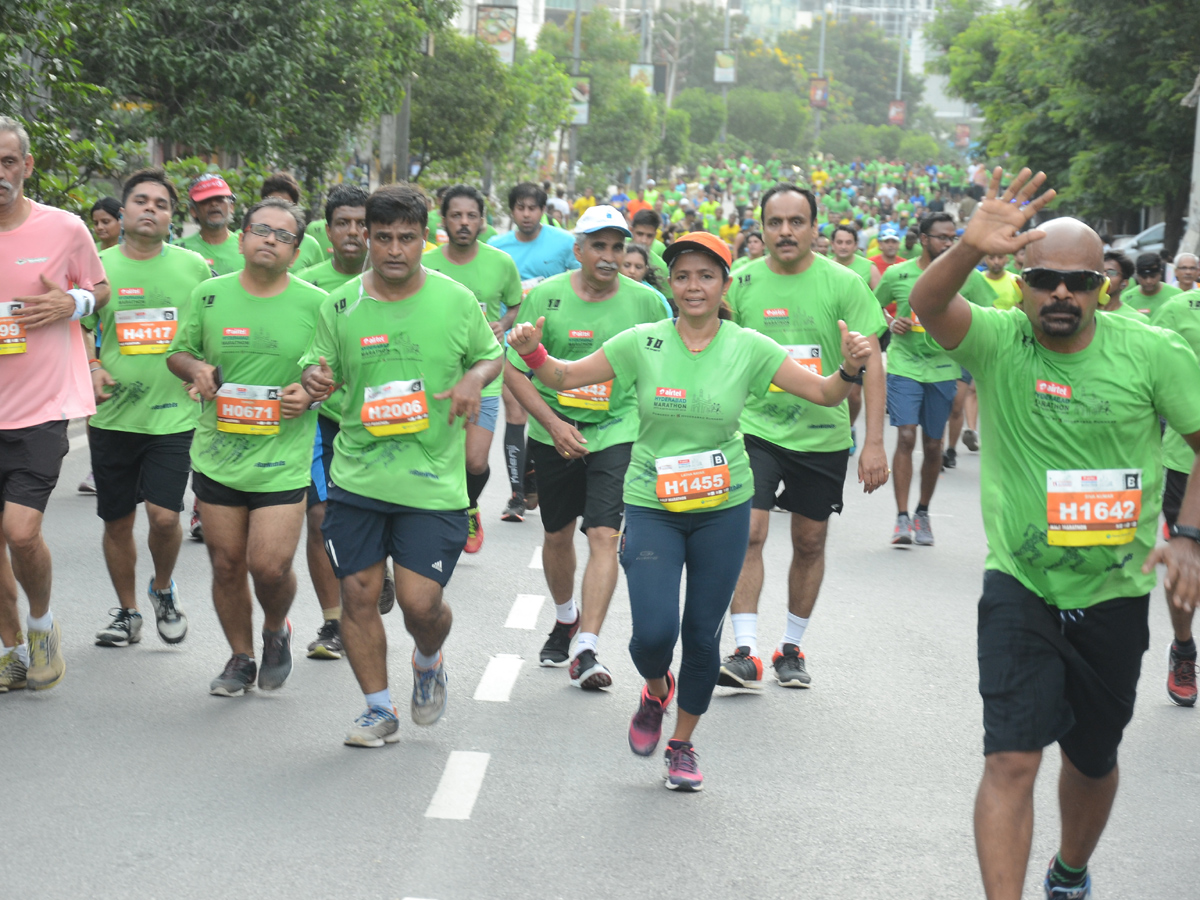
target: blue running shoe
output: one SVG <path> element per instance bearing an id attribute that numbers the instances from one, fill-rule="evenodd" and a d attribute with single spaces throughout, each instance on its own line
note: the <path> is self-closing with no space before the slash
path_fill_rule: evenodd
<path id="1" fill-rule="evenodd" d="M 412 720 L 418 725 L 427 726 L 434 724 L 445 712 L 447 705 L 447 687 L 448 677 L 444 667 L 444 654 L 439 654 L 438 664 L 430 669 L 420 669 L 413 661 L 413 671 L 414 681 L 410 708 Z"/>
<path id="2" fill-rule="evenodd" d="M 1044 880 L 1044 887 L 1046 900 L 1098 900 L 1092 890 L 1090 874 L 1086 874 L 1082 885 L 1068 887 L 1064 886 L 1051 884 L 1051 873 L 1053 869 L 1053 860 Z"/>

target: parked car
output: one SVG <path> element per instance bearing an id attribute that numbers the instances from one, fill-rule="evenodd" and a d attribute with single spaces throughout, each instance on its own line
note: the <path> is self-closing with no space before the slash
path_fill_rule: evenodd
<path id="1" fill-rule="evenodd" d="M 1112 245 L 1114 249 L 1122 251 L 1133 260 L 1141 253 L 1161 253 L 1164 243 L 1165 223 L 1158 223 L 1133 236 L 1124 236 L 1115 238 Z M 1184 228 L 1186 229 L 1188 219 L 1184 219 Z"/>

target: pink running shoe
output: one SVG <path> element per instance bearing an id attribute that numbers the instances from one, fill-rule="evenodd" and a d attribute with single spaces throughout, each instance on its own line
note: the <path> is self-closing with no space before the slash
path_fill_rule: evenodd
<path id="1" fill-rule="evenodd" d="M 703 776 L 698 765 L 698 756 L 691 742 L 674 740 L 670 740 L 664 754 L 665 768 L 665 787 L 670 790 L 690 792 L 701 791 L 703 787 Z"/>
<path id="2" fill-rule="evenodd" d="M 675 691 L 675 679 L 669 670 L 666 676 L 668 684 L 668 695 L 664 700 L 650 694 L 648 687 L 644 685 L 638 710 L 632 718 L 629 730 L 629 744 L 633 753 L 642 756 L 649 756 L 654 752 L 661 737 L 662 719 L 673 698 Z"/>

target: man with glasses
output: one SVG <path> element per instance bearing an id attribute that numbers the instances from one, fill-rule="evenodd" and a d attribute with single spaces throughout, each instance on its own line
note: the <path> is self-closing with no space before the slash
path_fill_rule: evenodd
<path id="1" fill-rule="evenodd" d="M 305 229 L 303 212 L 287 201 L 267 198 L 248 209 L 239 240 L 246 267 L 242 271 L 207 281 L 193 291 L 188 312 L 168 351 L 168 366 L 179 378 L 194 385 L 204 402 L 191 448 L 193 482 L 213 570 L 212 598 L 232 653 L 222 672 L 210 683 L 210 694 L 238 697 L 255 684 L 266 691 L 281 688 L 292 669 L 290 608 L 297 588 L 292 562 L 300 536 L 310 475 L 317 415 L 309 410 L 313 400 L 300 385 L 300 360 L 312 341 L 325 291 L 287 274 L 297 255 Z M 256 665 L 249 576 L 264 614 L 262 667 Z"/>
<path id="2" fill-rule="evenodd" d="M 1179 288 L 1164 282 L 1164 267 L 1161 257 L 1155 253 L 1142 253 L 1137 257 L 1135 273 L 1138 286 L 1136 290 L 1129 291 L 1124 299 L 1144 314 L 1151 317 L 1167 300 L 1181 292 Z"/>
<path id="3" fill-rule="evenodd" d="M 1133 262 L 1120 251 L 1109 250 L 1104 253 L 1104 273 L 1108 280 L 1107 292 L 1101 294 L 1099 310 L 1148 323 L 1150 318 L 1122 299 L 1123 293 L 1134 274 L 1135 268 Z"/>
<path id="4" fill-rule="evenodd" d="M 1174 268 L 1178 288 L 1182 292 L 1194 290 L 1200 277 L 1200 257 L 1190 253 L 1181 253 L 1175 257 Z"/>
<path id="5" fill-rule="evenodd" d="M 934 545 L 928 508 L 943 464 L 943 435 L 956 397 L 958 381 L 971 377 L 931 338 L 909 305 L 908 296 L 922 272 L 957 241 L 955 220 L 949 213 L 930 213 L 919 222 L 918 235 L 921 255 L 887 269 L 874 292 L 882 308 L 894 302 L 897 311 L 888 324 L 892 336 L 887 355 L 887 407 L 891 425 L 898 427 L 898 440 L 891 467 L 898 513 L 891 544 L 896 545 Z M 962 289 L 963 296 L 979 306 L 992 306 L 994 295 L 978 271 L 973 272 Z M 924 457 L 920 475 L 920 494 L 914 514 L 909 514 L 909 496 L 913 473 L 913 457 L 918 425 L 922 431 Z"/>

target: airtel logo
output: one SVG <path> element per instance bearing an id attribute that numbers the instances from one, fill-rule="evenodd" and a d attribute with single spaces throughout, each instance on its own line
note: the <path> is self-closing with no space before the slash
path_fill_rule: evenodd
<path id="1" fill-rule="evenodd" d="M 686 398 L 686 390 L 673 388 L 660 387 L 656 389 L 656 396 L 669 398 L 684 399 Z"/>
<path id="2" fill-rule="evenodd" d="M 1067 399 L 1072 398 L 1072 390 L 1070 386 L 1055 383 L 1039 379 L 1036 383 L 1036 392 Z"/>
<path id="3" fill-rule="evenodd" d="M 368 336 L 361 338 L 361 346 L 365 347 L 383 345 L 387 345 L 389 340 L 387 335 L 377 335 L 375 336 Z"/>

